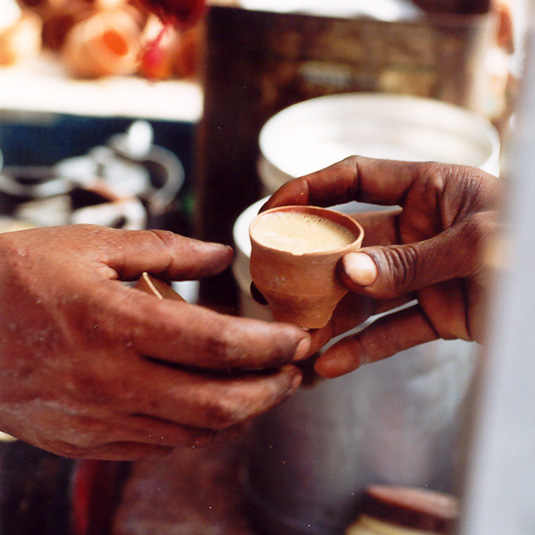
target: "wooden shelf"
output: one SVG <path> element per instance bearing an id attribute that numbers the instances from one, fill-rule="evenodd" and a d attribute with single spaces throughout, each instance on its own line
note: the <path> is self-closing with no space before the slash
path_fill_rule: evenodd
<path id="1" fill-rule="evenodd" d="M 0 67 L 0 118 L 23 114 L 37 115 L 42 114 L 69 114 L 94 117 L 113 117 L 140 118 L 178 122 L 198 122 L 202 113 L 202 92 L 198 83 L 190 80 L 174 80 L 154 82 L 136 76 L 103 78 L 96 80 L 79 80 L 70 78 L 56 58 L 45 53 L 36 60 L 18 66 Z"/>

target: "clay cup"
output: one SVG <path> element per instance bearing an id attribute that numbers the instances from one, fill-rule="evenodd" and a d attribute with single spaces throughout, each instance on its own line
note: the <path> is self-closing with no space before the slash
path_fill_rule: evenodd
<path id="1" fill-rule="evenodd" d="M 253 282 L 266 299 L 275 321 L 288 322 L 309 329 L 321 328 L 327 324 L 339 302 L 349 290 L 337 279 L 336 266 L 342 256 L 361 247 L 364 234 L 362 227 L 351 217 L 340 212 L 313 206 L 284 206 L 262 212 L 252 222 L 249 229 L 252 247 L 250 262 L 250 271 Z M 325 248 L 318 252 L 296 252 L 274 247 L 272 243 L 268 245 L 260 235 L 259 224 L 263 219 L 271 214 L 288 212 L 315 216 L 326 219 L 348 230 L 346 244 L 336 248 Z"/>

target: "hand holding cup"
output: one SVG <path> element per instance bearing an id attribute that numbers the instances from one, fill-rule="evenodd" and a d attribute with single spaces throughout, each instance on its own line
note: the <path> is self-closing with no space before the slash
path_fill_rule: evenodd
<path id="1" fill-rule="evenodd" d="M 250 268 L 253 282 L 267 300 L 275 321 L 289 322 L 308 329 L 321 328 L 327 324 L 338 303 L 349 290 L 337 280 L 336 267 L 341 257 L 360 248 L 363 237 L 363 229 L 357 222 L 346 214 L 323 208 L 311 206 L 284 206 L 261 213 L 251 222 L 250 235 L 252 246 Z"/>

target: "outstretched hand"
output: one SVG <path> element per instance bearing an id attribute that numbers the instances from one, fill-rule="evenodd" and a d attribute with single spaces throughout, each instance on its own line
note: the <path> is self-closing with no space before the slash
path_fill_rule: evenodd
<path id="1" fill-rule="evenodd" d="M 348 373 L 363 364 L 379 360 L 416 345 L 440 338 L 482 341 L 483 334 L 485 289 L 489 278 L 483 258 L 487 238 L 497 229 L 496 211 L 500 195 L 498 179 L 476 168 L 433 163 L 417 163 L 350 157 L 321 171 L 288 182 L 269 199 L 263 209 L 289 204 L 308 204 L 326 206 L 354 201 L 392 206 L 392 210 L 353 215 L 365 228 L 364 248 L 343 258 L 339 267 L 339 277 L 352 292 L 340 303 L 329 325 L 313 334 L 313 350 L 318 349 L 331 338 L 357 326 L 373 314 L 398 309 L 379 319 L 355 335 L 344 338 L 328 349 L 316 362 L 316 369 L 321 376 L 332 377 Z M 414 305 L 399 310 L 398 306 L 414 301 Z"/>
<path id="2" fill-rule="evenodd" d="M 159 299 L 122 283 L 139 277 L 144 270 L 168 280 L 195 279 L 210 276 L 226 268 L 233 256 L 230 247 L 193 240 L 166 231 L 125 231 L 93 226 L 77 225 L 0 234 L 0 377 L 0 429 L 48 451 L 67 456 L 124 460 L 165 453 L 179 445 L 200 446 L 217 431 L 243 422 L 274 406 L 297 388 L 302 375 L 290 362 L 303 356 L 311 346 L 309 336 L 297 327 L 223 315 L 185 302 Z"/>

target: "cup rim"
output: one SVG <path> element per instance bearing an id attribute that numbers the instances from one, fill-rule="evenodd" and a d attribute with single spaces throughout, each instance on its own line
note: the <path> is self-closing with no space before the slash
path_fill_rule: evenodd
<path id="1" fill-rule="evenodd" d="M 364 234 L 364 229 L 358 222 L 349 215 L 332 209 L 313 205 L 284 205 L 261 212 L 253 219 L 249 226 L 249 235 L 251 242 L 258 246 L 270 251 L 276 251 L 280 253 L 284 253 L 290 256 L 300 257 L 328 255 L 339 253 L 343 254 L 347 249 L 348 252 L 355 249 L 355 243 L 360 248 Z M 278 249 L 261 243 L 253 238 L 254 228 L 263 217 L 269 214 L 278 212 L 293 212 L 306 213 L 320 216 L 340 224 L 352 232 L 354 236 L 354 240 L 342 248 L 335 248 L 326 250 L 307 253 L 295 253 L 290 251 Z"/>

